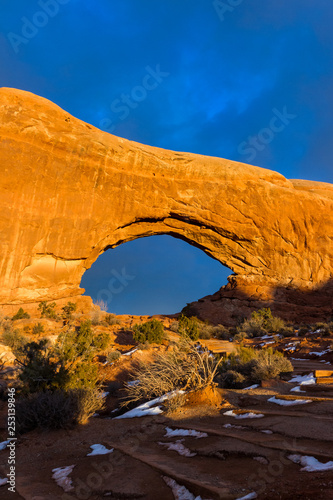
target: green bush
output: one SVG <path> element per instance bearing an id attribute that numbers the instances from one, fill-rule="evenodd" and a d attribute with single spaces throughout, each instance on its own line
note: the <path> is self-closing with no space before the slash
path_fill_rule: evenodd
<path id="1" fill-rule="evenodd" d="M 19 376 L 23 385 L 22 390 L 25 394 L 43 391 L 54 391 L 60 389 L 66 390 L 71 389 L 93 388 L 97 384 L 98 376 L 97 365 L 93 364 L 92 360 L 95 354 L 109 343 L 109 334 L 94 335 L 91 329 L 91 321 L 86 321 L 77 327 L 61 334 L 58 338 L 58 343 L 54 346 L 49 346 L 46 339 L 36 342 L 30 342 L 22 347 L 17 354 L 17 362 L 22 368 Z"/>
<path id="2" fill-rule="evenodd" d="M 244 331 L 250 337 L 255 337 L 262 336 L 268 333 L 277 333 L 281 330 L 285 328 L 285 322 L 280 318 L 273 316 L 269 308 L 265 308 L 260 310 L 252 312 L 250 319 L 245 320 L 237 329 L 238 332 Z"/>
<path id="3" fill-rule="evenodd" d="M 133 330 L 134 331 L 133 338 L 136 342 L 143 343 L 147 342 L 152 343 L 161 344 L 163 340 L 164 336 L 164 328 L 162 323 L 156 319 L 152 319 L 142 324 L 138 324 L 134 325 Z"/>
<path id="4" fill-rule="evenodd" d="M 7 330 L 2 334 L 1 338 L 1 342 L 5 345 L 9 346 L 12 350 L 14 354 L 28 342 L 28 338 L 23 335 L 22 335 L 18 329 L 14 330 Z"/>
<path id="5" fill-rule="evenodd" d="M 12 317 L 12 321 L 23 319 L 29 319 L 30 317 L 30 315 L 26 312 L 24 311 L 22 307 L 20 307 L 17 313 Z"/>
<path id="6" fill-rule="evenodd" d="M 73 319 L 73 315 L 72 313 L 76 311 L 77 307 L 77 304 L 69 301 L 63 308 L 62 306 L 62 312 L 63 310 L 62 316 L 63 320 L 67 322 Z"/>
<path id="7" fill-rule="evenodd" d="M 63 360 L 55 356 L 53 350 L 49 348 L 47 340 L 43 339 L 38 342 L 29 342 L 16 350 L 16 362 L 22 368 L 19 377 L 22 383 L 22 392 L 26 394 L 42 391 L 54 391 L 65 387 L 69 380 L 69 373 Z"/>
<path id="8" fill-rule="evenodd" d="M 43 301 L 39 304 L 38 308 L 40 311 L 42 319 L 43 317 L 51 319 L 57 319 L 57 315 L 55 311 L 56 304 L 55 302 L 48 304 L 47 301 Z"/>
<path id="9" fill-rule="evenodd" d="M 198 339 L 199 337 L 199 330 L 198 321 L 196 317 L 187 318 L 189 317 L 182 315 L 181 315 L 178 320 L 178 333 L 184 337 L 188 337 L 190 339 L 194 341 Z"/>
<path id="10" fill-rule="evenodd" d="M 108 345 L 110 341 L 110 335 L 107 333 L 102 333 L 98 335 L 94 335 L 91 326 L 91 321 L 89 320 L 83 322 L 77 327 L 69 329 L 59 335 L 57 347 L 59 356 L 72 363 L 79 358 L 86 361 L 91 361 L 94 356 L 97 352 L 105 349 Z"/>
<path id="11" fill-rule="evenodd" d="M 245 339 L 249 337 L 248 336 L 246 332 L 240 332 L 236 334 L 233 338 L 234 341 L 237 342 L 241 342 Z"/>
<path id="12" fill-rule="evenodd" d="M 82 362 L 77 362 L 69 371 L 69 377 L 67 382 L 64 387 L 66 389 L 92 389 L 96 387 L 98 382 L 98 369 L 97 365 L 90 362 L 84 361 Z"/>
<path id="13" fill-rule="evenodd" d="M 40 334 L 44 332 L 44 328 L 43 324 L 39 323 L 37 324 L 35 324 L 32 329 L 32 333 L 36 335 Z"/>
<path id="14" fill-rule="evenodd" d="M 68 429 L 77 424 L 85 423 L 94 413 L 102 408 L 104 403 L 103 399 L 99 390 L 95 389 L 81 389 L 77 390 L 48 392 L 39 392 L 30 396 L 18 399 L 16 403 L 16 420 L 18 432 L 22 433 L 30 431 L 36 428 L 47 429 Z"/>

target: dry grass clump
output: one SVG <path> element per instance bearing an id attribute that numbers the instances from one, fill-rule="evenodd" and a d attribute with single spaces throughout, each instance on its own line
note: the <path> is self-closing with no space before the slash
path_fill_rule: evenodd
<path id="1" fill-rule="evenodd" d="M 135 385 L 128 385 L 125 387 L 127 394 L 126 400 L 123 406 L 131 403 L 158 397 L 177 389 L 188 390 L 195 390 L 204 388 L 212 383 L 220 362 L 206 350 L 200 350 L 187 338 L 183 338 L 174 348 L 171 352 L 161 353 L 156 354 L 154 361 L 149 364 L 141 363 L 138 368 L 133 371 L 133 378 L 140 381 Z"/>
<path id="2" fill-rule="evenodd" d="M 70 391 L 41 392 L 33 394 L 18 400 L 16 406 L 16 419 L 18 431 L 22 433 L 30 431 L 36 428 L 49 429 L 66 429 L 71 428 L 77 424 L 83 424 L 98 410 L 102 409 L 104 403 L 99 389 L 75 389 Z"/>

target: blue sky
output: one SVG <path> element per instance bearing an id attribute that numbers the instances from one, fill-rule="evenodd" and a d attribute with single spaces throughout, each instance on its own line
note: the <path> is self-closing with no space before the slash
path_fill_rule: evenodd
<path id="1" fill-rule="evenodd" d="M 155 146 L 227 158 L 279 171 L 288 178 L 303 178 L 333 183 L 332 157 L 333 121 L 332 115 L 333 60 L 333 4 L 325 0 L 298 0 L 261 2 L 257 0 L 167 0 L 155 2 L 151 0 L 13 0 L 2 3 L 0 25 L 1 86 L 21 88 L 50 99 L 78 118 L 123 137 Z M 107 288 L 113 270 L 125 268 L 136 277 L 110 301 L 115 312 L 154 312 L 172 312 L 180 309 L 185 303 L 217 290 L 225 281 L 226 273 L 219 264 L 183 242 L 165 236 L 136 241 L 105 253 L 94 265 L 102 268 L 85 277 L 84 286 L 94 295 Z M 285 123 L 278 131 L 272 126 L 274 117 L 283 114 Z M 169 267 L 162 267 L 166 249 L 173 258 Z M 148 262 L 153 272 L 141 271 L 140 266 Z M 185 263 L 193 266 L 183 276 Z M 160 75 L 154 80 L 148 76 L 152 73 Z M 142 309 L 143 295 L 147 308 Z M 177 280 L 182 286 L 174 287 Z"/>

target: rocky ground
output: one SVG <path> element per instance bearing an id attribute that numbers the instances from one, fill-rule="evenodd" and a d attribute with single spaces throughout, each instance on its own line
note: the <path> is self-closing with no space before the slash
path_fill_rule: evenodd
<path id="1" fill-rule="evenodd" d="M 333 499 L 333 462 L 331 470 L 310 472 L 304 469 L 307 464 L 298 462 L 304 457 L 313 457 L 311 464 L 326 463 L 333 460 L 333 384 L 306 384 L 306 378 L 293 383 L 287 380 L 267 381 L 252 389 L 230 390 L 213 387 L 199 393 L 187 394 L 185 405 L 161 414 L 136 418 L 112 419 L 112 412 L 118 405 L 123 383 L 128 379 L 132 365 L 139 359 L 149 359 L 152 351 L 137 351 L 130 356 L 124 356 L 114 365 L 105 367 L 101 358 L 100 364 L 107 374 L 110 389 L 106 399 L 106 409 L 87 423 L 72 430 L 48 431 L 35 430 L 18 438 L 16 449 L 16 493 L 9 492 L 6 485 L 0 487 L 0 498 L 34 500 L 51 499 L 95 499 L 99 498 L 160 500 L 223 499 L 256 498 L 264 500 L 286 499 L 323 500 Z M 317 370 L 333 370 L 333 354 L 329 349 L 332 339 L 322 338 L 314 333 L 301 337 L 297 335 L 282 339 L 272 337 L 248 341 L 248 344 L 262 344 L 283 350 L 292 362 L 295 376 L 313 373 Z M 113 338 L 114 346 L 126 354 L 133 346 L 129 335 L 116 324 Z M 52 477 L 54 468 L 74 466 L 61 488 Z M 7 438 L 6 422 L 7 404 L 1 401 L 0 442 Z M 213 350 L 225 352 L 233 349 L 234 342 L 204 341 Z M 8 470 L 8 448 L 0 451 L 0 478 L 4 478 Z M 103 455 L 87 456 L 94 444 L 103 445 L 112 452 Z M 167 428 L 199 431 L 200 435 L 169 435 Z M 15 375 L 11 370 L 10 356 L 1 377 L 9 379 Z M 135 322 L 141 318 L 122 317 L 122 324 Z M 165 326 L 170 325 L 172 318 L 164 318 Z M 297 399 L 299 404 L 285 405 Z M 296 387 L 305 392 L 290 391 Z"/>

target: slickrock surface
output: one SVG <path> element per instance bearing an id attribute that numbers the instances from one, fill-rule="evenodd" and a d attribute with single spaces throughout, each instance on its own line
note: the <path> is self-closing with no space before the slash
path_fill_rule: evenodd
<path id="1" fill-rule="evenodd" d="M 230 283 L 213 296 L 191 306 L 196 313 L 218 322 L 233 322 L 237 315 L 247 314 L 256 306 L 269 305 L 284 318 L 321 318 L 332 313 L 333 240 L 333 185 L 306 181 L 289 181 L 276 172 L 223 159 L 170 151 L 146 146 L 105 133 L 73 117 L 51 102 L 24 91 L 0 88 L 0 114 L 1 132 L 0 155 L 0 304 L 11 306 L 23 303 L 78 297 L 83 291 L 80 287 L 81 277 L 104 250 L 139 237 L 161 234 L 176 236 L 198 247 L 234 271 Z"/>

